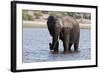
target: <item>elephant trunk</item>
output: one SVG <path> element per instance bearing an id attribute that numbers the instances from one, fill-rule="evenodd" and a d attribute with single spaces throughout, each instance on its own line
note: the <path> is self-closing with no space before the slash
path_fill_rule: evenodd
<path id="1" fill-rule="evenodd" d="M 53 40 L 51 46 L 51 50 L 57 49 L 56 48 L 58 40 L 59 42 L 60 31 L 60 27 L 55 28 L 56 31 L 54 33 Z"/>

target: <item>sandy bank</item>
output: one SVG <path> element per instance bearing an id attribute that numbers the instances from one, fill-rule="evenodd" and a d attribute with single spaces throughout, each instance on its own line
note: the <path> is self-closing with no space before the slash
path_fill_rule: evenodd
<path id="1" fill-rule="evenodd" d="M 37 21 L 23 21 L 23 27 L 26 28 L 34 28 L 39 27 L 43 28 L 48 27 L 46 25 L 46 21 L 39 21 L 41 22 Z M 80 27 L 80 28 L 89 29 L 91 28 L 91 24 L 85 24 L 79 23 Z"/>

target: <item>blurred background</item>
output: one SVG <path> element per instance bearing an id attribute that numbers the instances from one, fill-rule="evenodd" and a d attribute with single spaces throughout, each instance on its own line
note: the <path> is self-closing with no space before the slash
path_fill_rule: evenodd
<path id="1" fill-rule="evenodd" d="M 80 26 L 80 28 L 90 28 L 91 20 L 91 13 L 87 13 L 73 12 L 61 12 L 47 11 L 39 11 L 33 10 L 35 11 L 31 10 L 23 10 L 22 13 L 23 27 L 48 27 L 46 25 L 47 19 L 49 15 L 53 15 L 66 16 L 70 16 L 74 18 L 79 22 Z"/>

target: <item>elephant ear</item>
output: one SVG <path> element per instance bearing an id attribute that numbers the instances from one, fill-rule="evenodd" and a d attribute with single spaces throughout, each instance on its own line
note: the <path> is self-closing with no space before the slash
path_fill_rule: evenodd
<path id="1" fill-rule="evenodd" d="M 52 21 L 49 17 L 47 23 L 48 24 L 52 24 L 52 23 L 53 19 Z"/>
<path id="2" fill-rule="evenodd" d="M 49 27 L 50 27 L 54 26 L 55 22 L 54 16 L 49 16 L 48 19 L 47 23 Z"/>

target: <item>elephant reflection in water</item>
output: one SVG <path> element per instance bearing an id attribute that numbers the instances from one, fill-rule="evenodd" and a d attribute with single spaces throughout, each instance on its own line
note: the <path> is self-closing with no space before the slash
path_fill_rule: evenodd
<path id="1" fill-rule="evenodd" d="M 53 50 L 54 53 L 58 53 L 59 51 L 58 47 L 59 49 L 59 40 L 62 40 L 64 49 L 64 53 L 69 52 L 71 52 L 71 46 L 74 45 L 74 51 L 78 51 L 79 50 L 78 47 L 79 45 L 80 31 L 79 23 L 73 18 L 69 16 L 65 16 L 61 17 L 54 15 L 52 15 L 48 17 L 47 24 L 48 30 L 52 38 L 52 43 L 49 43 L 50 50 Z"/>

